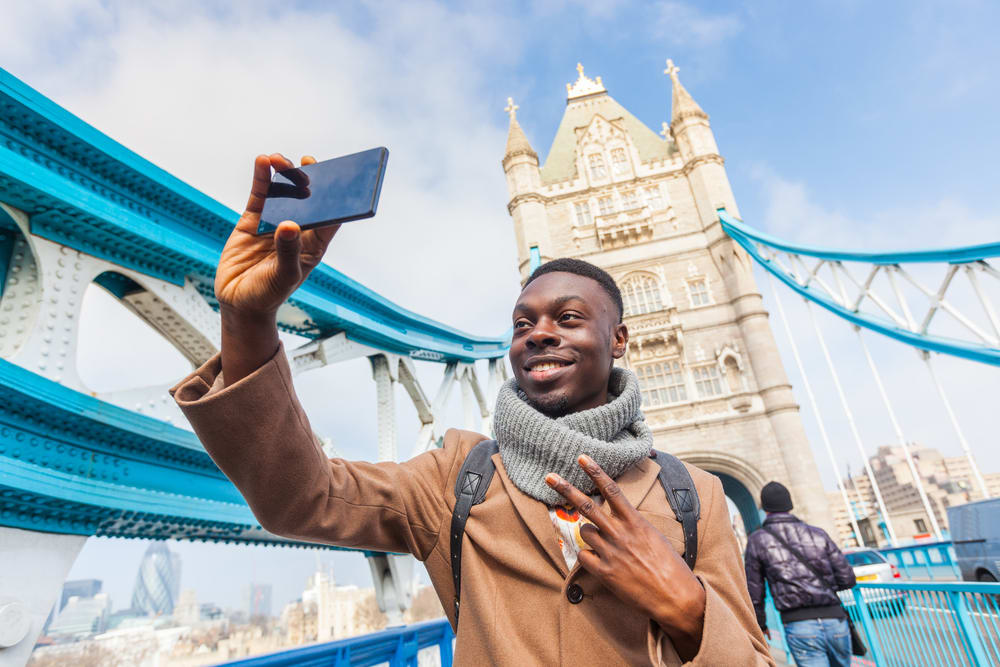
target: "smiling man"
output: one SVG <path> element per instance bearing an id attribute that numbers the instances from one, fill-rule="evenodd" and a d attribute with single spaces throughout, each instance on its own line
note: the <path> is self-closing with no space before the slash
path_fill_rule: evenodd
<path id="1" fill-rule="evenodd" d="M 337 227 L 302 231 L 291 221 L 281 223 L 272 238 L 255 235 L 271 170 L 291 168 L 289 161 L 278 154 L 258 157 L 248 206 L 222 252 L 215 285 L 223 326 L 222 351 L 171 390 L 212 458 L 240 490 L 264 528 L 290 538 L 371 550 L 411 553 L 423 562 L 457 634 L 456 664 L 565 665 L 660 664 L 734 665 L 773 664 L 751 608 L 738 548 L 719 479 L 688 465 L 700 503 L 695 568 L 684 563 L 685 537 L 658 479 L 662 468 L 652 458 L 653 437 L 640 412 L 641 394 L 634 374 L 613 364 L 624 355 L 628 339 L 618 287 L 603 270 L 578 260 L 556 260 L 540 267 L 528 280 L 513 309 L 512 379 L 500 389 L 494 422 L 498 451 L 491 459 L 497 473 L 468 517 L 459 546 L 461 609 L 453 575 L 452 522 L 456 509 L 456 485 L 466 458 L 486 436 L 449 429 L 442 447 L 402 463 L 367 463 L 325 458 L 295 395 L 288 365 L 277 335 L 276 311 L 321 259 Z"/>

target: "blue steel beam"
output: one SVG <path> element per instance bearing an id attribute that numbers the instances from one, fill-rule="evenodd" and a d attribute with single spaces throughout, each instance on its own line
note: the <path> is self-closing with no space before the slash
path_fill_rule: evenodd
<path id="1" fill-rule="evenodd" d="M 4 360 L 0 360 L 0 525 L 47 532 L 128 537 L 193 539 L 304 546 L 264 532 L 235 488 L 209 458 L 193 433 L 67 388 Z"/>
<path id="2" fill-rule="evenodd" d="M 0 69 L 0 199 L 30 214 L 32 233 L 154 277 L 181 285 L 186 277 L 193 279 L 206 299 L 215 307 L 212 289 L 215 268 L 223 245 L 239 215 L 132 152 Z M 388 351 L 434 361 L 470 361 L 504 356 L 510 336 L 486 337 L 469 335 L 402 308 L 325 264 L 320 264 L 279 313 L 280 327 L 314 339 L 343 331 L 349 339 Z"/>
<path id="3" fill-rule="evenodd" d="M 1000 242 L 948 249 L 877 253 L 822 249 L 785 242 L 751 228 L 735 218 L 724 209 L 718 209 L 719 220 L 724 230 L 759 264 L 795 292 L 850 323 L 860 326 L 925 351 L 947 354 L 1000 367 L 1000 349 L 936 335 L 915 332 L 899 326 L 887 318 L 847 308 L 810 286 L 804 286 L 786 271 L 761 253 L 758 244 L 772 249 L 834 262 L 847 261 L 884 265 L 915 263 L 968 263 L 1000 256 Z"/>

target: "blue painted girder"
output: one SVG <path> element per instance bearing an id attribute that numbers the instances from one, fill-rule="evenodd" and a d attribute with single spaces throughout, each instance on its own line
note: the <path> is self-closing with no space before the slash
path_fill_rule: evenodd
<path id="1" fill-rule="evenodd" d="M 922 350 L 947 354 L 982 363 L 1000 366 L 1000 349 L 950 338 L 915 332 L 901 327 L 887 318 L 846 308 L 812 286 L 803 286 L 790 274 L 759 251 L 758 244 L 780 251 L 831 261 L 846 261 L 885 265 L 913 263 L 966 263 L 1000 256 L 1000 242 L 972 246 L 931 250 L 871 253 L 819 248 L 789 243 L 754 229 L 733 217 L 724 209 L 718 209 L 719 220 L 724 230 L 757 262 L 792 290 L 850 323 L 876 332 Z"/>
<path id="2" fill-rule="evenodd" d="M 32 233 L 145 274 L 178 284 L 191 277 L 212 306 L 214 273 L 223 244 L 239 218 L 237 213 L 162 170 L 89 125 L 0 68 L 0 200 L 29 213 Z M 343 331 L 349 339 L 390 352 L 436 361 L 470 361 L 504 356 L 510 336 L 484 337 L 470 335 L 407 310 L 322 263 L 279 313 L 279 324 L 285 329 L 314 339 Z M 407 267 L 400 267 L 400 276 L 406 276 Z"/>
<path id="3" fill-rule="evenodd" d="M 67 388 L 6 361 L 0 359 L 0 525 L 45 532 L 126 537 L 187 539 L 284 545 L 299 544 L 264 532 L 231 482 L 218 470 L 193 433 Z"/>

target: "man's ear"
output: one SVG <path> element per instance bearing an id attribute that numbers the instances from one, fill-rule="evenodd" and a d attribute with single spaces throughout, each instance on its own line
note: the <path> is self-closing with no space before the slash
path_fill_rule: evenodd
<path id="1" fill-rule="evenodd" d="M 629 336 L 627 326 L 623 323 L 619 323 L 615 325 L 612 340 L 612 354 L 615 359 L 619 359 L 623 357 L 627 351 Z"/>

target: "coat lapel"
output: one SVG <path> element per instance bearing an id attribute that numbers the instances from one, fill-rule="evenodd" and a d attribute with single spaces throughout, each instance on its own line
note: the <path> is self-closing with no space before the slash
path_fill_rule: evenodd
<path id="1" fill-rule="evenodd" d="M 517 512 L 533 537 L 564 578 L 568 575 L 566 563 L 558 544 L 557 534 L 550 518 L 548 507 L 543 503 L 523 493 L 506 474 L 500 454 L 494 454 L 493 460 L 505 488 Z M 633 507 L 638 507 L 656 482 L 660 467 L 652 460 L 645 458 L 619 476 L 617 482 L 625 497 Z M 606 502 L 601 505 L 602 511 L 610 514 L 610 510 Z"/>
<path id="2" fill-rule="evenodd" d="M 630 468 L 618 478 L 617 482 L 625 497 L 633 507 L 638 508 L 652 487 L 657 481 L 660 467 L 656 462 L 648 458 L 644 458 Z"/>
<path id="3" fill-rule="evenodd" d="M 512 481 L 508 476 L 503 466 L 500 454 L 495 454 L 492 458 L 505 488 L 519 516 L 533 537 L 563 578 L 567 576 L 568 572 L 564 558 L 558 544 L 558 537 L 549 515 L 548 507 L 543 503 L 523 493 Z"/>

